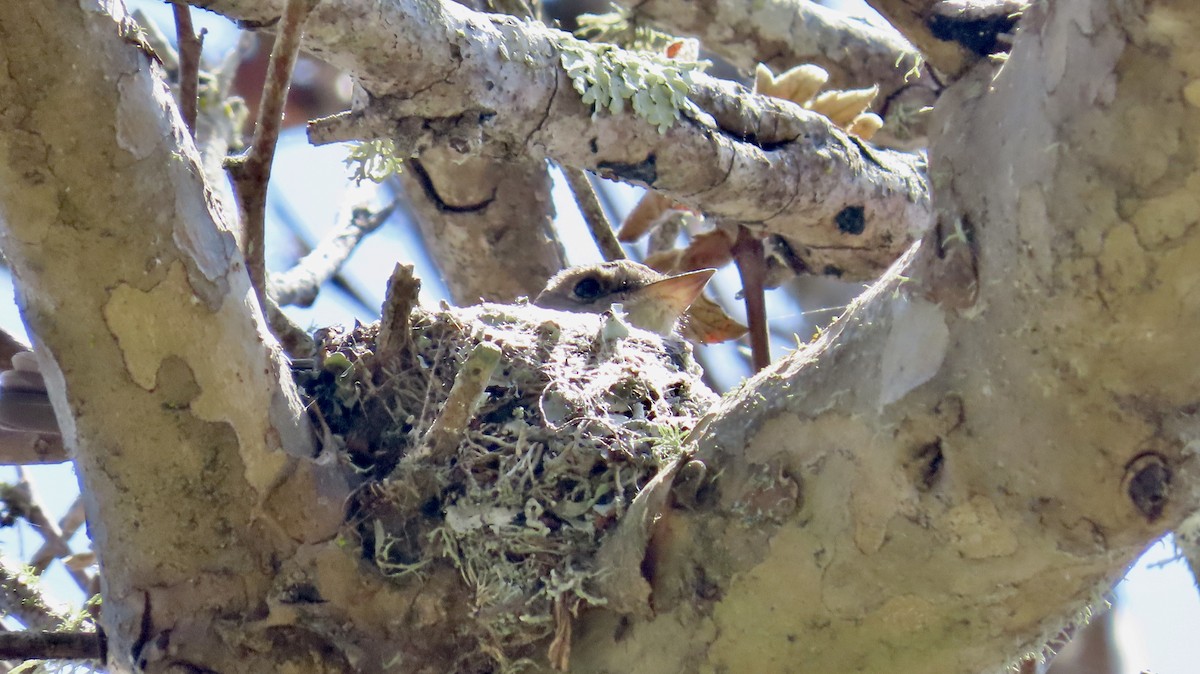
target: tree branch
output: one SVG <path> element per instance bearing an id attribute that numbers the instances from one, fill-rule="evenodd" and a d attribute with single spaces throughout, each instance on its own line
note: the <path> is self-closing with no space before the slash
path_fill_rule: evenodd
<path id="1" fill-rule="evenodd" d="M 28 660 L 46 660 L 50 659 L 73 660 L 102 660 L 104 656 L 103 636 L 95 632 L 44 632 L 0 632 L 0 658 Z"/>
<path id="2" fill-rule="evenodd" d="M 242 247 L 251 281 L 260 305 L 265 307 L 267 275 L 265 263 L 265 213 L 267 192 L 273 159 L 283 121 L 283 112 L 294 66 L 298 57 L 303 27 L 315 0 L 287 0 L 279 31 L 270 58 L 251 147 L 245 156 L 227 162 L 227 166 L 234 183 L 239 205 L 240 221 L 244 237 Z"/>
<path id="3" fill-rule="evenodd" d="M 62 557 L 60 542 L 64 544 L 72 537 L 85 522 L 85 514 L 82 496 L 79 496 L 73 503 L 58 523 L 59 540 L 46 539 L 42 546 L 30 557 L 29 565 L 36 572 L 40 574 L 46 570 L 53 559 Z M 85 593 L 90 593 L 90 588 L 84 588 Z M 71 552 L 68 547 L 67 554 Z"/>
<path id="4" fill-rule="evenodd" d="M 470 149 L 479 139 L 478 129 L 469 129 L 467 134 L 449 141 L 443 137 L 416 157 L 399 177 L 429 253 L 436 263 L 454 302 L 466 305 L 481 301 L 510 302 L 521 296 L 534 297 L 547 279 L 566 265 L 565 252 L 552 225 L 555 215 L 548 164 L 535 157 L 511 157 L 500 159 L 472 155 Z M 462 0 L 461 4 L 479 11 L 512 13 L 526 18 L 540 9 L 541 1 L 493 2 L 489 0 Z M 396 62 L 408 64 L 412 57 L 405 56 Z"/>
<path id="5" fill-rule="evenodd" d="M 933 67 L 953 78 L 961 76 L 968 67 L 991 54 L 1008 51 L 1009 36 L 1015 25 L 1017 16 L 1030 2 L 1017 0 L 866 0 L 868 4 L 886 18 L 917 47 Z"/>
<path id="6" fill-rule="evenodd" d="M 600 203 L 595 190 L 586 172 L 575 168 L 563 167 L 562 171 L 574 195 L 584 221 L 605 260 L 617 260 L 627 258 Z"/>
<path id="7" fill-rule="evenodd" d="M 352 210 L 350 219 L 328 232 L 312 251 L 299 260 L 290 270 L 269 275 L 269 295 L 281 306 L 295 305 L 304 307 L 311 306 L 319 291 L 320 286 L 335 275 L 365 236 L 376 230 L 392 215 L 396 206 L 394 202 L 374 214 L 366 208 L 356 208 Z"/>
<path id="8" fill-rule="evenodd" d="M 34 492 L 32 482 L 26 470 L 20 469 L 21 482 L 15 487 L 4 489 L 4 499 L 10 508 L 15 508 L 28 523 L 35 533 L 43 539 L 44 543 L 41 550 L 48 552 L 52 558 L 63 558 L 73 554 L 70 546 L 57 525 L 47 517 Z M 86 596 L 90 593 L 91 578 L 82 570 L 66 567 L 68 573 Z M 45 571 L 46 565 L 37 567 L 30 565 L 39 574 Z"/>
<path id="9" fill-rule="evenodd" d="M 198 94 L 201 56 L 203 45 L 203 34 L 197 35 L 194 30 L 189 7 L 185 5 L 172 5 L 179 50 L 179 95 L 181 115 L 189 131 L 195 136 L 197 128 Z"/>
<path id="10" fill-rule="evenodd" d="M 925 116 L 916 113 L 935 102 L 938 85 L 929 77 L 918 52 L 895 31 L 879 27 L 808 0 L 767 0 L 763 2 L 731 2 L 727 0 L 626 0 L 619 3 L 672 33 L 692 36 L 744 72 L 752 72 L 758 62 L 764 63 L 777 73 L 801 64 L 814 63 L 829 72 L 831 88 L 846 89 L 880 86 L 876 110 L 886 121 L 877 142 L 886 145 L 911 142 L 925 136 Z"/>
<path id="11" fill-rule="evenodd" d="M 358 22 L 356 13 L 331 2 L 318 6 L 309 41 L 335 62 L 350 68 L 373 96 L 364 110 L 313 125 L 309 136 L 316 142 L 367 137 L 394 137 L 399 130 L 421 129 L 423 141 L 401 152 L 416 151 L 440 126 L 459 136 L 464 126 L 476 128 L 488 142 L 484 151 L 529 154 L 653 188 L 703 212 L 788 237 L 809 269 L 855 279 L 874 277 L 903 251 L 932 220 L 922 162 L 911 155 L 871 148 L 847 136 L 821 116 L 784 101 L 753 95 L 733 84 L 698 75 L 689 96 L 700 110 L 685 110 L 683 120 L 661 133 L 657 125 L 630 113 L 596 115 L 584 104 L 560 62 L 564 49 L 587 49 L 571 38 L 542 26 L 474 13 L 455 4 L 384 3 L 385 20 Z M 241 20 L 245 6 L 221 1 L 211 7 Z M 371 54 L 344 40 L 345 35 L 370 35 Z M 383 68 L 381 58 L 417 59 L 407 69 Z M 389 96 L 402 90 L 423 92 L 414 96 Z M 410 30 L 433 23 L 439 30 Z M 452 52 L 441 36 L 451 35 Z"/>
<path id="12" fill-rule="evenodd" d="M 48 630 L 60 628 L 68 621 L 69 617 L 48 605 L 41 593 L 32 583 L 33 577 L 14 568 L 10 560 L 0 558 L 0 609 L 4 614 L 13 616 L 29 629 Z"/>
<path id="13" fill-rule="evenodd" d="M 0 98 L 28 113 L 0 118 L 0 242 L 15 272 L 18 302 L 38 353 L 41 370 L 84 488 L 91 538 L 105 568 L 104 622 L 115 669 L 141 667 L 147 657 L 167 657 L 145 651 L 136 666 L 135 644 L 169 638 L 172 655 L 217 671 L 237 666 L 275 672 L 279 663 L 272 655 L 233 656 L 221 647 L 223 616 L 245 616 L 262 607 L 273 573 L 262 560 L 286 563 L 299 545 L 329 538 L 340 521 L 345 489 L 333 466 L 316 466 L 312 438 L 289 372 L 261 319 L 234 236 L 222 225 L 186 131 L 175 126 L 170 93 L 146 58 L 114 31 L 114 19 L 87 2 L 14 7 L 0 4 L 0 57 L 10 66 L 0 72 Z M 84 95 L 93 107 L 90 115 L 62 115 L 62 102 Z"/>

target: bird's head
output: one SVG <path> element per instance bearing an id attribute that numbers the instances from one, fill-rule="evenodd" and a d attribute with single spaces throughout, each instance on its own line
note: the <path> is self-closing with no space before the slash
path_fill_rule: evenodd
<path id="1" fill-rule="evenodd" d="M 544 308 L 583 313 L 602 313 L 617 303 L 623 305 L 627 321 L 637 327 L 663 335 L 672 334 L 679 319 L 701 292 L 714 273 L 715 269 L 704 269 L 671 276 L 660 273 L 644 265 L 626 259 L 598 264 L 576 267 L 562 271 L 549 280 L 546 287 L 533 303 Z"/>

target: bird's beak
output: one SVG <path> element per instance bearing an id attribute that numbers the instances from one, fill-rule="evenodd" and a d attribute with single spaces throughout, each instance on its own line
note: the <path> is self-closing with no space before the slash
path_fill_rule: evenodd
<path id="1" fill-rule="evenodd" d="M 716 269 L 702 269 L 669 277 L 652 283 L 637 291 L 638 295 L 653 302 L 658 306 L 667 308 L 676 316 L 682 315 L 695 300 L 699 297 L 707 283 L 715 273 Z"/>

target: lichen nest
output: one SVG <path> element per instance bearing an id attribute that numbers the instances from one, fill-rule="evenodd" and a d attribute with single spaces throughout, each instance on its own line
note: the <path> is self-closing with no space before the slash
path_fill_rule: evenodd
<path id="1" fill-rule="evenodd" d="M 688 343 L 625 327 L 619 317 L 569 314 L 523 305 L 483 305 L 433 312 L 417 309 L 410 316 L 408 336 L 394 354 L 375 353 L 378 326 L 323 331 L 323 364 L 302 384 L 315 402 L 327 442 L 334 444 L 359 482 L 347 523 L 366 557 L 397 582 L 413 582 L 438 564 L 452 564 L 472 594 L 471 619 L 479 650 L 465 655 L 459 671 L 512 671 L 536 659 L 544 663 L 545 642 L 561 640 L 566 622 L 582 608 L 605 604 L 595 581 L 606 573 L 594 556 L 641 489 L 680 452 L 683 438 L 717 397 L 703 384 Z M 430 429 L 441 412 L 465 360 L 481 343 L 499 347 L 500 359 L 448 456 L 430 456 Z"/>

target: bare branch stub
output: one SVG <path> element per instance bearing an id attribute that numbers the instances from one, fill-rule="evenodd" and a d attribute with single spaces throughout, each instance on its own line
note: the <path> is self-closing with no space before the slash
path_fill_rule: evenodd
<path id="1" fill-rule="evenodd" d="M 474 347 L 459 371 L 441 412 L 427 431 L 425 445 L 411 456 L 413 461 L 443 462 L 457 448 L 474 415 L 476 407 L 484 393 L 502 355 L 501 349 L 494 344 L 483 342 Z"/>
<path id="2" fill-rule="evenodd" d="M 377 355 L 386 363 L 394 360 L 411 337 L 410 332 L 410 316 L 413 308 L 417 305 L 420 288 L 420 280 L 414 277 L 414 266 L 397 264 L 389 280 L 385 301 L 382 311 L 376 351 Z"/>
<path id="3" fill-rule="evenodd" d="M 274 155 L 283 119 L 283 110 L 293 70 L 299 51 L 304 24 L 316 0 L 288 0 L 278 28 L 277 37 L 270 59 L 251 147 L 245 155 L 227 162 L 227 167 L 233 179 L 239 206 L 239 215 L 244 234 L 242 246 L 252 284 L 262 307 L 266 305 L 265 228 L 265 213 L 267 189 Z"/>

